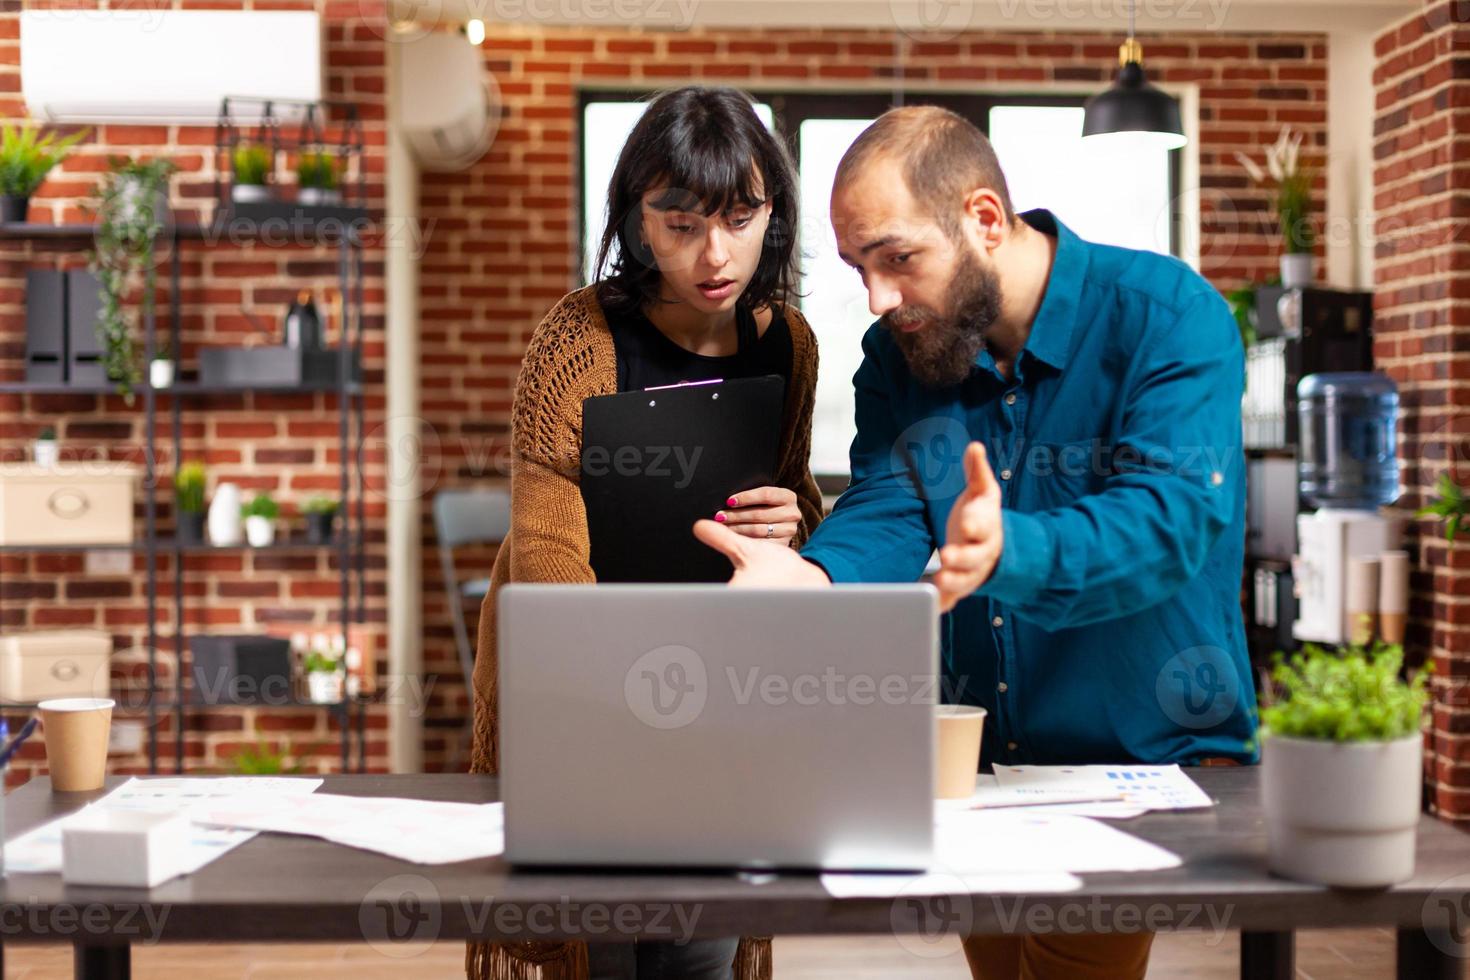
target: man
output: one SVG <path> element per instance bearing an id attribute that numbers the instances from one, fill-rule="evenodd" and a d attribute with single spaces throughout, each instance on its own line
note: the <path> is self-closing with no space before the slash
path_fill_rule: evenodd
<path id="1" fill-rule="evenodd" d="M 1239 410 L 1244 365 L 1237 328 L 1222 298 L 1204 279 L 1174 258 L 1084 242 L 1044 210 L 1015 216 L 994 152 L 983 135 L 961 117 L 932 106 L 889 111 L 858 138 L 838 166 L 830 212 L 842 257 L 862 275 L 877 322 L 863 338 L 865 360 L 855 376 L 857 435 L 851 450 L 852 484 L 800 554 L 701 521 L 695 534 L 733 560 L 735 585 L 802 585 L 916 580 L 938 547 L 945 681 L 950 698 L 988 708 L 984 762 L 1025 763 L 1250 761 L 1255 706 L 1238 599 L 1243 559 L 1244 481 Z M 975 977 L 1143 977 L 1152 936 L 1133 934 L 966 939 L 966 953 Z"/>

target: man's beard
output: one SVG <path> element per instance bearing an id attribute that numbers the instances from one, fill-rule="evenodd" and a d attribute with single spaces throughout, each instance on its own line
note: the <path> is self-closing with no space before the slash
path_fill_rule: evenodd
<path id="1" fill-rule="evenodd" d="M 947 316 L 923 306 L 906 305 L 885 314 L 880 321 L 892 334 L 896 343 L 904 355 L 911 374 L 925 387 L 944 388 L 959 384 L 967 378 L 976 358 L 985 345 L 984 337 L 999 315 L 1001 303 L 1000 283 L 994 271 L 980 264 L 968 247 L 962 246 L 962 254 L 946 292 Z M 903 332 L 899 326 L 922 322 L 923 328 L 913 332 Z"/>

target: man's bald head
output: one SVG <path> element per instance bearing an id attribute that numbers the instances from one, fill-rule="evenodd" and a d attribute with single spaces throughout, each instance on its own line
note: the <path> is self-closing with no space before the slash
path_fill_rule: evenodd
<path id="1" fill-rule="evenodd" d="M 955 113 L 936 106 L 913 106 L 889 110 L 860 134 L 840 160 L 833 185 L 839 188 L 856 178 L 867 166 L 881 159 L 895 161 L 914 200 L 932 213 L 936 221 L 952 239 L 957 237 L 964 200 L 977 188 L 990 188 L 1000 199 L 1008 223 L 1016 220 L 1005 179 L 989 140 L 972 123 Z"/>

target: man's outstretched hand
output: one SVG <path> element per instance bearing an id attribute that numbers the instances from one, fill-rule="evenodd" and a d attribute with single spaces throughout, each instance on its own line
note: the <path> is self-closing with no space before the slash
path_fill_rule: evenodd
<path id="1" fill-rule="evenodd" d="M 981 443 L 972 442 L 967 448 L 963 459 L 967 486 L 953 506 L 947 524 L 946 543 L 939 553 L 941 568 L 934 578 L 934 585 L 940 590 L 940 607 L 945 613 L 981 586 L 993 572 L 1003 549 L 1003 528 L 1001 512 L 1001 490 L 988 463 L 984 447 Z"/>
<path id="2" fill-rule="evenodd" d="M 729 584 L 736 586 L 777 588 L 827 586 L 831 584 L 827 575 L 819 566 L 804 559 L 784 541 L 754 538 L 737 533 L 730 528 L 711 520 L 700 520 L 694 524 L 694 534 L 702 542 L 725 555 L 733 564 L 735 572 Z"/>

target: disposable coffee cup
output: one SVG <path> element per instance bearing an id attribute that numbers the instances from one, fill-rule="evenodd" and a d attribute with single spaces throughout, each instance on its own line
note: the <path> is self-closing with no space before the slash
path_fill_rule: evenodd
<path id="1" fill-rule="evenodd" d="M 961 705 L 938 705 L 936 710 L 935 796 L 942 799 L 962 799 L 970 797 L 975 791 L 984 721 L 987 713 L 984 708 Z"/>
<path id="2" fill-rule="evenodd" d="M 111 717 L 115 702 L 109 699 L 95 698 L 65 698 L 39 702 L 38 706 L 53 792 L 81 792 L 100 790 L 104 784 Z"/>

